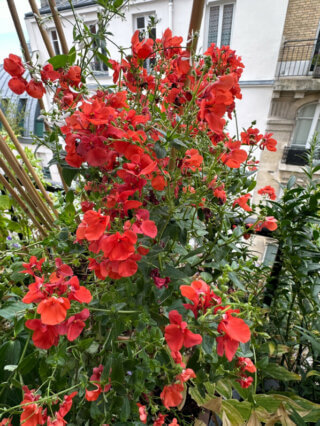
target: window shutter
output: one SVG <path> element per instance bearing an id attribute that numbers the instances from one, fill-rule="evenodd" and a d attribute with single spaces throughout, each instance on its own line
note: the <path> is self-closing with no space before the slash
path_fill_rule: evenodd
<path id="1" fill-rule="evenodd" d="M 266 249 L 263 261 L 263 263 L 265 266 L 272 267 L 275 261 L 276 256 L 278 251 L 278 246 L 273 244 L 269 244 Z"/>
<path id="2" fill-rule="evenodd" d="M 223 12 L 222 26 L 221 35 L 221 41 L 220 45 L 223 46 L 230 45 L 231 36 L 231 32 L 233 15 L 233 4 L 227 4 L 229 5 L 224 5 Z"/>
<path id="3" fill-rule="evenodd" d="M 210 7 L 209 17 L 209 21 L 208 42 L 208 46 L 209 46 L 213 43 L 217 44 L 218 38 L 219 18 L 219 16 L 220 6 L 212 6 L 213 7 Z"/>

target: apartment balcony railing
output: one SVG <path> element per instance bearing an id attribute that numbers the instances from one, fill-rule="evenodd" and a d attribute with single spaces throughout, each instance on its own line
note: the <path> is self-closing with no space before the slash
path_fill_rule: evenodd
<path id="1" fill-rule="evenodd" d="M 305 39 L 303 40 L 289 40 L 284 43 L 280 52 L 276 76 L 279 78 L 283 77 L 304 76 L 309 76 L 315 78 L 320 78 L 320 39 Z"/>

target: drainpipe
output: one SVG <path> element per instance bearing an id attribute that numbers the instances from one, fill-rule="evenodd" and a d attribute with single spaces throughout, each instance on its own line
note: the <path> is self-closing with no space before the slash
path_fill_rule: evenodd
<path id="1" fill-rule="evenodd" d="M 169 23 L 169 27 L 173 32 L 173 0 L 169 0 L 168 3 L 168 11 Z"/>

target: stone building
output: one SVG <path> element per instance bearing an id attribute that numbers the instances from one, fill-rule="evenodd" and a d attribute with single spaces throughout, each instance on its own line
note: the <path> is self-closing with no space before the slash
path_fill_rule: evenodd
<path id="1" fill-rule="evenodd" d="M 298 181 L 303 182 L 302 166 L 306 163 L 306 154 L 315 133 L 320 131 L 320 35 L 319 31 L 320 17 L 320 2 L 316 0 L 289 0 L 283 32 L 282 45 L 280 49 L 277 68 L 273 86 L 273 91 L 267 123 L 267 131 L 273 133 L 278 142 L 278 149 L 276 153 L 264 151 L 260 159 L 261 163 L 258 178 L 258 188 L 273 179 L 272 184 L 279 190 L 279 183 L 285 183 L 292 174 L 296 175 Z"/>

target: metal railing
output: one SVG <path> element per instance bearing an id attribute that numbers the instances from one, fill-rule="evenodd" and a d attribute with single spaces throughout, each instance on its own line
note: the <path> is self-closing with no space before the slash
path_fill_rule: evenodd
<path id="1" fill-rule="evenodd" d="M 276 76 L 278 77 L 305 76 L 310 76 L 316 78 L 320 78 L 320 38 L 314 39 L 291 40 L 285 41 L 280 52 Z"/>

